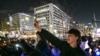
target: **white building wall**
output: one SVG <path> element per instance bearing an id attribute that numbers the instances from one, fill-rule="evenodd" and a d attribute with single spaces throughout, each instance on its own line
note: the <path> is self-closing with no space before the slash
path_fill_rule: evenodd
<path id="1" fill-rule="evenodd" d="M 50 4 L 44 5 L 43 6 L 39 6 L 39 7 L 34 8 L 34 15 L 36 17 L 37 20 L 43 21 L 43 19 L 39 19 L 42 18 L 40 15 L 40 14 L 45 14 L 46 13 L 50 15 L 46 15 L 42 17 L 48 17 L 48 18 L 46 18 L 46 20 L 44 20 L 44 23 L 46 22 L 47 26 L 44 27 L 47 28 L 52 33 L 59 35 L 65 33 L 63 31 L 64 31 L 64 29 L 67 30 L 64 27 L 68 26 L 67 23 L 70 23 L 68 21 L 69 20 L 69 16 L 55 5 L 51 3 Z M 42 11 L 42 12 L 36 11 L 44 7 L 45 8 L 39 11 Z M 40 18 L 36 16 L 40 16 Z M 36 12 L 39 12 L 39 13 L 36 13 Z M 42 23 L 40 22 L 41 25 L 43 22 Z M 47 13 L 46 11 L 48 11 Z M 49 7 L 47 8 L 47 7 Z M 45 10 L 43 11 L 43 10 Z M 39 13 L 41 13 L 39 14 Z M 50 22 L 48 23 L 48 22 Z M 45 13 L 44 13 L 45 12 Z M 66 25 L 66 26 L 65 25 Z"/>
<path id="2" fill-rule="evenodd" d="M 13 14 L 12 17 L 13 18 L 12 21 L 16 23 L 11 23 L 13 24 L 11 25 L 16 26 L 14 25 L 17 24 L 19 25 L 15 27 L 19 28 L 17 29 L 13 29 L 15 30 L 19 30 L 20 32 L 29 31 L 33 31 L 33 17 L 27 14 L 23 13 L 15 13 L 17 14 Z M 16 20 L 17 18 L 17 22 Z"/>

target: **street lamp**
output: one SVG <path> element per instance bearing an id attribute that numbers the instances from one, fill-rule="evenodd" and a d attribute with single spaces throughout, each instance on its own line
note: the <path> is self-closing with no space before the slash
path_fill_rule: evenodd
<path id="1" fill-rule="evenodd" d="M 11 27 L 11 23 L 10 22 L 6 22 L 6 23 L 9 27 L 7 29 L 8 30 L 12 29 L 10 27 Z"/>
<path id="2" fill-rule="evenodd" d="M 5 26 L 10 25 L 10 22 L 7 22 L 3 23 L 2 21 L 2 32 L 3 30 L 5 27 Z"/>
<path id="3" fill-rule="evenodd" d="M 74 24 L 77 22 L 73 21 Z"/>
<path id="4" fill-rule="evenodd" d="M 89 26 L 85 26 L 85 30 L 87 27 Z"/>
<path id="5" fill-rule="evenodd" d="M 1 25 L 3 26 L 1 26 L 3 34 L 3 35 L 7 33 L 8 33 L 8 32 L 10 28 L 11 27 L 7 27 L 10 26 L 10 22 L 2 22 Z"/>
<path id="6" fill-rule="evenodd" d="M 7 25 L 10 25 L 10 22 L 6 22 Z"/>

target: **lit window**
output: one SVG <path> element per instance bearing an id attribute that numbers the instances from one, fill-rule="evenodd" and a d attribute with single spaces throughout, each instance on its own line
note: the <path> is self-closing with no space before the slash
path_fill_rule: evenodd
<path id="1" fill-rule="evenodd" d="M 35 12 L 38 13 L 44 12 L 50 10 L 47 8 L 42 9 Z"/>

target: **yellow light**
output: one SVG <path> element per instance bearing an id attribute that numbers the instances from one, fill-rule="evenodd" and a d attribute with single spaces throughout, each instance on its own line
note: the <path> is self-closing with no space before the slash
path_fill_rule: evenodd
<path id="1" fill-rule="evenodd" d="M 53 27 L 53 25 L 50 25 L 50 27 Z"/>
<path id="2" fill-rule="evenodd" d="M 29 21 L 29 17 L 25 17 L 25 20 L 28 21 Z"/>
<path id="3" fill-rule="evenodd" d="M 9 24 L 10 26 L 10 22 L 6 22 L 8 26 Z"/>

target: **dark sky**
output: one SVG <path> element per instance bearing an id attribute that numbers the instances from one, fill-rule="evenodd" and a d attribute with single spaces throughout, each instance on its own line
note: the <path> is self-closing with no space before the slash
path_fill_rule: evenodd
<path id="1" fill-rule="evenodd" d="M 87 23 L 92 21 L 93 17 L 93 13 L 95 13 L 97 20 L 100 20 L 100 0 L 0 0 L 0 19 L 7 17 L 8 14 L 11 14 L 19 12 L 32 13 L 31 7 L 32 8 L 33 6 L 33 8 L 41 5 L 44 4 L 52 2 L 54 3 L 64 11 L 70 15 L 72 15 L 70 16 L 74 18 L 73 19 L 78 21 L 82 23 Z M 99 22 L 98 24 L 100 24 Z"/>

